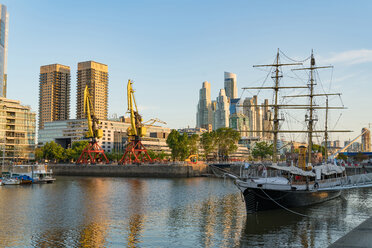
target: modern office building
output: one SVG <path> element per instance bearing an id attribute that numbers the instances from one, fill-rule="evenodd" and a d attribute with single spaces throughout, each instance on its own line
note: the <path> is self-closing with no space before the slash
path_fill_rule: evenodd
<path id="1" fill-rule="evenodd" d="M 6 97 L 7 89 L 7 63 L 8 43 L 8 25 L 9 13 L 8 15 L 7 9 L 5 5 L 0 4 L 0 97 Z"/>
<path id="2" fill-rule="evenodd" d="M 213 129 L 216 130 L 220 128 L 230 127 L 229 126 L 229 115 L 230 117 L 229 104 L 228 97 L 226 96 L 225 91 L 224 89 L 220 89 L 219 95 L 216 100 L 216 106 L 213 117 L 214 117 L 213 121 Z"/>
<path id="3" fill-rule="evenodd" d="M 30 107 L 21 105 L 20 101 L 12 100 L 0 97 L 0 147 L 2 155 L 4 150 L 4 161 L 20 162 L 34 159 L 36 114 L 32 112 Z"/>
<path id="4" fill-rule="evenodd" d="M 39 129 L 44 129 L 44 123 L 54 121 L 61 120 L 65 120 L 69 119 L 70 105 L 70 67 L 68 66 L 57 64 L 52 64 L 50 65 L 40 66 L 39 91 Z"/>
<path id="5" fill-rule="evenodd" d="M 199 92 L 199 101 L 197 106 L 196 125 L 197 128 L 205 128 L 207 129 L 209 125 L 212 125 L 213 121 L 213 116 L 211 98 L 211 86 L 209 82 L 205 81 L 202 86 L 202 87 Z"/>
<path id="6" fill-rule="evenodd" d="M 94 109 L 96 117 L 100 120 L 107 120 L 108 114 L 108 66 L 104 64 L 92 61 L 87 61 L 78 63 L 77 82 L 77 98 L 76 119 L 82 119 L 86 118 L 84 111 L 84 91 L 87 84 L 91 95 Z"/>
<path id="7" fill-rule="evenodd" d="M 234 99 L 238 98 L 237 87 L 237 85 L 236 74 L 228 72 L 224 72 L 224 87 L 226 94 L 226 96 L 230 99 Z"/>
<path id="8" fill-rule="evenodd" d="M 59 144 L 64 148 L 71 147 L 72 143 L 78 141 L 86 140 L 85 135 L 88 130 L 87 119 L 72 119 L 68 120 L 49 122 L 45 123 L 45 128 L 39 131 L 38 146 L 43 146 L 45 143 L 53 141 Z M 106 120 L 101 122 L 100 126 L 103 131 L 103 137 L 98 140 L 98 144 L 102 147 L 105 152 L 122 152 L 127 142 L 127 129 L 132 125 L 123 118 L 121 121 Z M 162 149 L 158 147 L 167 147 L 165 140 L 170 132 L 169 128 L 157 126 L 152 126 L 147 128 L 147 133 L 145 137 L 143 137 L 143 144 L 149 149 L 158 151 Z"/>

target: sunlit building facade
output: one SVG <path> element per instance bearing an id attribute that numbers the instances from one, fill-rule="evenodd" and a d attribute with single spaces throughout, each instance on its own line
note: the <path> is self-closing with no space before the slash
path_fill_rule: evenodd
<path id="1" fill-rule="evenodd" d="M 20 104 L 20 101 L 12 100 L 0 97 L 0 147 L 1 155 L 4 156 L 4 160 L 7 161 L 20 162 L 34 159 L 36 118 L 36 113 L 32 112 L 30 106 L 25 106 Z"/>
<path id="2" fill-rule="evenodd" d="M 238 98 L 237 87 L 237 83 L 236 74 L 228 72 L 224 72 L 224 87 L 226 95 L 229 99 L 234 99 Z"/>
<path id="3" fill-rule="evenodd" d="M 7 63 L 8 43 L 8 25 L 9 15 L 7 11 L 7 9 L 5 5 L 0 4 L 0 97 L 6 97 L 7 89 Z"/>
<path id="4" fill-rule="evenodd" d="M 90 95 L 92 96 L 92 102 L 96 117 L 100 120 L 107 120 L 108 114 L 108 66 L 104 64 L 92 61 L 87 61 L 78 63 L 77 82 L 77 98 L 76 115 L 76 119 L 82 119 L 86 118 L 86 114 L 84 112 L 84 92 L 86 85 L 88 86 Z"/>
<path id="5" fill-rule="evenodd" d="M 203 81 L 203 85 L 199 92 L 199 101 L 197 106 L 197 110 L 196 121 L 197 119 L 196 127 L 200 128 L 204 128 L 208 129 L 208 125 L 212 125 L 213 121 L 212 103 L 211 100 L 211 85 L 209 82 L 205 81 L 204 83 Z"/>
<path id="6" fill-rule="evenodd" d="M 69 119 L 70 103 L 70 67 L 68 66 L 57 64 L 51 64 L 51 65 L 40 66 L 39 89 L 39 129 L 44 129 L 44 123 L 59 120 L 65 120 Z"/>

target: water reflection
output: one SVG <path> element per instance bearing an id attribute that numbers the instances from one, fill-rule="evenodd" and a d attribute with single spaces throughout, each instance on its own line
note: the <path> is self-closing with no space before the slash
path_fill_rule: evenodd
<path id="1" fill-rule="evenodd" d="M 16 246 L 22 247 L 181 247 L 326 247 L 372 214 L 372 189 L 362 189 L 345 192 L 344 197 L 307 208 L 293 209 L 310 217 L 297 216 L 284 210 L 268 211 L 246 216 L 244 203 L 235 186 L 230 181 L 224 184 L 223 180 L 207 178 L 179 179 L 150 179 L 61 177 L 53 185 L 34 185 L 30 187 L 0 187 L 0 247 Z"/>
<path id="2" fill-rule="evenodd" d="M 241 247 L 326 247 L 370 216 L 372 211 L 371 207 L 366 207 L 371 201 L 372 190 L 360 189 L 356 191 L 344 192 L 344 196 L 324 203 L 305 208 L 292 209 L 309 217 L 304 217 L 290 213 L 285 210 L 278 210 L 268 211 L 247 215 L 244 229 L 241 238 Z"/>
<path id="3" fill-rule="evenodd" d="M 145 219 L 143 212 L 144 198 L 147 191 L 145 188 L 144 182 L 135 178 L 134 180 L 130 180 L 129 184 L 130 188 L 129 194 L 130 198 L 131 206 L 129 210 L 130 217 L 129 219 L 128 228 L 127 247 L 137 247 L 137 244 L 141 242 L 141 235 L 143 227 L 143 223 Z"/>

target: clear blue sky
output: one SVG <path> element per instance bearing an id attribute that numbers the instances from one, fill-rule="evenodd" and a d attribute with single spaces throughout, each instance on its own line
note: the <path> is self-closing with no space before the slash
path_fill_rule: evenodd
<path id="1" fill-rule="evenodd" d="M 272 62 L 277 47 L 293 58 L 306 58 L 314 50 L 319 62 L 334 65 L 332 85 L 335 90 L 343 92 L 343 100 L 348 109 L 343 114 L 340 128 L 353 129 L 354 133 L 344 137 L 352 137 L 359 133 L 361 128 L 371 122 L 372 90 L 372 50 L 371 45 L 372 1 L 194 1 L 190 0 L 168 1 L 128 1 L 118 0 L 102 1 L 88 0 L 84 1 L 74 0 L 55 1 L 47 0 L 2 0 L 3 4 L 7 5 L 9 14 L 8 87 L 8 98 L 20 100 L 24 104 L 31 105 L 34 112 L 38 111 L 38 97 L 39 69 L 41 65 L 56 63 L 71 66 L 71 116 L 75 119 L 76 85 L 77 62 L 92 60 L 107 64 L 109 68 L 109 113 L 121 115 L 126 111 L 126 98 L 125 85 L 129 77 L 135 81 L 136 97 L 145 120 L 154 117 L 166 121 L 171 128 L 194 127 L 199 90 L 204 80 L 212 83 L 212 99 L 216 98 L 219 88 L 223 88 L 223 72 L 229 71 L 237 74 L 239 93 L 241 87 L 255 85 L 265 76 L 263 72 L 251 67 L 255 64 Z M 329 76 L 324 81 L 330 81 Z M 244 93 L 243 97 L 251 95 Z"/>

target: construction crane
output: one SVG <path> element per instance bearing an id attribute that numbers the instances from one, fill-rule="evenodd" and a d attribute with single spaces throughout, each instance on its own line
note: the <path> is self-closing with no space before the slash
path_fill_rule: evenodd
<path id="1" fill-rule="evenodd" d="M 133 87 L 132 86 L 133 82 L 130 80 L 128 80 L 127 88 L 128 110 L 130 116 L 131 126 L 127 129 L 128 137 L 128 143 L 124 154 L 119 163 L 121 164 L 134 163 L 149 162 L 153 162 L 149 155 L 145 146 L 141 143 L 141 138 L 146 135 L 147 127 L 152 126 L 155 122 L 159 122 L 165 124 L 167 123 L 161 121 L 157 119 L 150 119 L 149 121 L 143 122 L 142 118 L 138 111 L 137 105 L 135 100 Z"/>
<path id="2" fill-rule="evenodd" d="M 95 164 L 98 162 L 104 162 L 109 163 L 109 162 L 101 146 L 100 147 L 96 140 L 102 138 L 103 134 L 103 130 L 99 128 L 99 120 L 95 115 L 93 106 L 91 96 L 89 92 L 88 86 L 86 86 L 84 92 L 84 104 L 83 106 L 84 112 L 87 115 L 88 131 L 86 134 L 86 138 L 89 138 L 90 140 L 88 144 L 84 149 L 82 153 L 76 163 L 79 164 L 89 164 L 87 163 Z"/>

